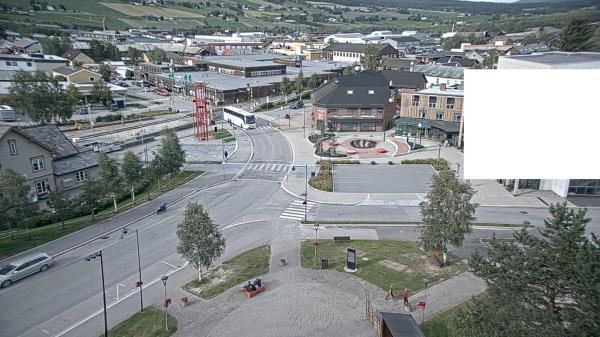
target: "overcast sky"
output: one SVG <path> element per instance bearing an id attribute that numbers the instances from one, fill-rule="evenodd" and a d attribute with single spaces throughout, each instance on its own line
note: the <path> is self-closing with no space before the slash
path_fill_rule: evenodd
<path id="1" fill-rule="evenodd" d="M 487 2 L 504 3 L 510 3 L 518 1 L 516 0 L 462 0 L 465 1 L 474 1 Z"/>

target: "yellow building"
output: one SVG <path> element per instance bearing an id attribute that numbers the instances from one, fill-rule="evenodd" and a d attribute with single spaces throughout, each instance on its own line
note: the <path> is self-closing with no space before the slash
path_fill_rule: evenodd
<path id="1" fill-rule="evenodd" d="M 68 83 L 77 84 L 92 83 L 97 82 L 101 80 L 101 75 L 86 69 L 73 67 L 65 67 L 63 66 L 52 70 L 53 77 L 60 76 L 64 77 Z"/>

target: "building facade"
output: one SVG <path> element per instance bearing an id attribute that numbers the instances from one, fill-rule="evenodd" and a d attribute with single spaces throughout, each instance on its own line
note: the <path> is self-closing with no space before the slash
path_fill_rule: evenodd
<path id="1" fill-rule="evenodd" d="M 329 60 L 334 61 L 354 63 L 361 63 L 365 54 L 365 50 L 369 47 L 376 47 L 382 59 L 393 58 L 398 58 L 398 51 L 390 45 L 386 43 L 380 44 L 365 44 L 343 43 L 334 43 L 336 44 L 331 44 L 323 49 L 323 58 Z"/>

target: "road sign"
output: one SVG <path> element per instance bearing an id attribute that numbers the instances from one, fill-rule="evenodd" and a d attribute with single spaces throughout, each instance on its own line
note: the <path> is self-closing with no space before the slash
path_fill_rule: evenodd
<path id="1" fill-rule="evenodd" d="M 355 270 L 356 268 L 356 260 L 355 262 L 356 254 L 356 250 L 352 248 L 347 248 L 347 269 L 351 270 Z"/>

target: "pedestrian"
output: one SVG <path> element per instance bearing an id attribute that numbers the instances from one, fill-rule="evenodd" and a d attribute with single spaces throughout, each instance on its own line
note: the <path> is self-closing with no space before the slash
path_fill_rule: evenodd
<path id="1" fill-rule="evenodd" d="M 404 304 L 405 306 L 409 304 L 409 298 L 408 300 L 409 295 L 408 291 L 405 287 L 403 294 L 403 298 Z"/>
<path id="2" fill-rule="evenodd" d="M 228 152 L 226 151 L 225 150 L 224 155 L 225 159 L 229 158 L 228 157 Z"/>
<path id="3" fill-rule="evenodd" d="M 390 296 L 392 300 L 395 300 L 395 296 L 393 286 L 391 283 L 389 288 L 388 291 L 388 292 L 386 296 L 385 300 L 389 300 Z"/>

